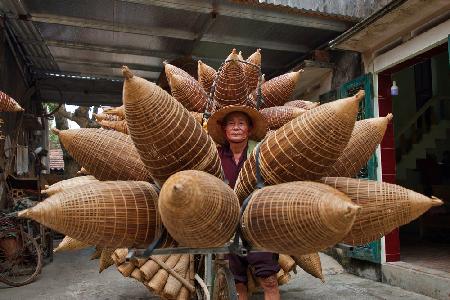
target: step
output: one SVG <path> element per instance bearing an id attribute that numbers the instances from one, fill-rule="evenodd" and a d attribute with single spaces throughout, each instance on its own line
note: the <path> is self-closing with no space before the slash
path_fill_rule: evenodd
<path id="1" fill-rule="evenodd" d="M 399 261 L 401 262 L 396 262 L 383 264 L 381 268 L 382 276 L 382 282 L 410 291 L 437 299 L 443 299 L 447 300 L 450 299 L 450 273 L 415 265 Z"/>

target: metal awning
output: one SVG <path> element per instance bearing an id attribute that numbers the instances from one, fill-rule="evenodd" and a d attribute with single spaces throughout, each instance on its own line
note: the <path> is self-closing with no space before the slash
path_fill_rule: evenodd
<path id="1" fill-rule="evenodd" d="M 121 65 L 128 65 L 138 75 L 155 82 L 163 69 L 163 61 L 191 56 L 194 61 L 199 59 L 217 69 L 234 47 L 242 51 L 245 57 L 262 47 L 263 73 L 269 78 L 287 71 L 293 67 L 292 63 L 347 30 L 353 23 L 346 20 L 328 16 L 295 13 L 226 0 L 209 1 L 201 0 L 81 0 L 77 1 L 59 0 L 34 1 L 30 0 L 1 0 L 0 9 L 6 16 L 8 25 L 23 53 L 24 57 L 37 80 L 37 85 L 44 99 L 75 104 L 119 104 L 121 100 Z"/>

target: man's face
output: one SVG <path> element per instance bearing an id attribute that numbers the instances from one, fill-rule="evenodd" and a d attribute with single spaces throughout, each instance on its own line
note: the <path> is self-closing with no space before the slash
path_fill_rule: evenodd
<path id="1" fill-rule="evenodd" d="M 238 112 L 235 112 L 228 114 L 226 118 L 222 127 L 226 138 L 229 143 L 240 143 L 245 141 L 248 139 L 251 132 L 251 128 L 248 117 L 244 113 Z"/>

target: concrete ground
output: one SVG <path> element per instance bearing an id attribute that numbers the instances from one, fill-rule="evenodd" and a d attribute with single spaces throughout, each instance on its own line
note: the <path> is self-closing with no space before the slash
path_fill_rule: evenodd
<path id="1" fill-rule="evenodd" d="M 101 299 L 159 299 L 150 294 L 144 286 L 133 279 L 125 278 L 112 266 L 101 274 L 98 273 L 97 261 L 90 261 L 89 257 L 93 249 L 80 250 L 82 251 L 60 253 L 56 254 L 53 263 L 45 266 L 42 273 L 36 282 L 23 287 L 14 288 L 6 287 L 0 283 L 0 299 L 4 300 L 9 299 Z M 300 270 L 287 285 L 281 287 L 283 300 L 306 299 L 432 299 L 427 297 L 381 283 L 361 278 L 345 273 L 340 265 L 330 257 L 321 254 L 323 268 L 326 280 L 325 284 Z M 256 294 L 251 299 L 263 299 L 263 294 Z"/>

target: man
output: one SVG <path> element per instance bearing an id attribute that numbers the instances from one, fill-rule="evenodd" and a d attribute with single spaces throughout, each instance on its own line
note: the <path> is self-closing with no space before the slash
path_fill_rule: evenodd
<path id="1" fill-rule="evenodd" d="M 226 179 L 228 180 L 230 187 L 234 188 L 240 170 L 256 144 L 256 140 L 260 140 L 266 135 L 266 122 L 263 116 L 256 110 L 250 107 L 244 106 L 228 106 L 219 110 L 212 115 L 208 121 L 207 128 L 209 133 L 215 142 L 219 144 L 219 154 Z M 240 300 L 247 300 L 247 267 L 250 266 L 255 276 L 259 278 L 259 281 L 263 289 L 266 300 L 278 300 L 280 297 L 277 280 L 277 274 L 280 269 L 276 254 L 267 252 L 250 253 L 245 257 L 241 257 L 231 253 L 228 257 L 231 271 L 234 276 L 237 290 Z"/>

